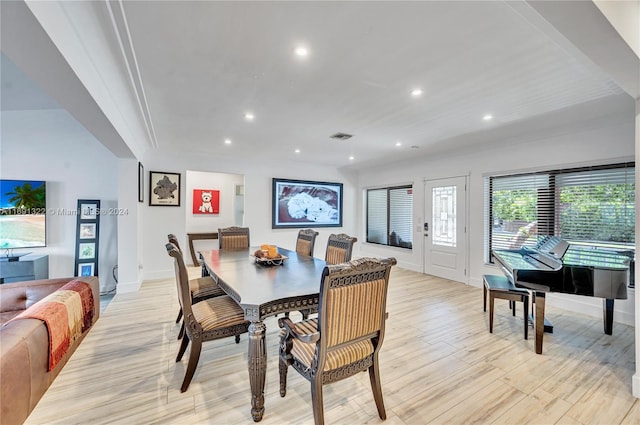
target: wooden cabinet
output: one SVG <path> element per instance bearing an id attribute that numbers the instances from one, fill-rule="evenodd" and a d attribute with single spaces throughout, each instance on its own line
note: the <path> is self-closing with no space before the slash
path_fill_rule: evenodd
<path id="1" fill-rule="evenodd" d="M 48 255 L 43 255 L 30 254 L 19 257 L 19 261 L 10 261 L 5 258 L 0 259 L 0 283 L 7 283 L 20 281 L 46 279 L 48 278 Z"/>

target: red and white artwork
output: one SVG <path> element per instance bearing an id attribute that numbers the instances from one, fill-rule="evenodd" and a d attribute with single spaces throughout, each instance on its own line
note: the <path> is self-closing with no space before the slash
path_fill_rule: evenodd
<path id="1" fill-rule="evenodd" d="M 219 214 L 219 201 L 220 195 L 218 190 L 193 189 L 193 214 Z"/>

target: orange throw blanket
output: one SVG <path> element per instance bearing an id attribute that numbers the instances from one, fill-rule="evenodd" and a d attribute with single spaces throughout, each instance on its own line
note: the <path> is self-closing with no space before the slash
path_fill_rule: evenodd
<path id="1" fill-rule="evenodd" d="M 70 345 L 92 326 L 94 314 L 94 300 L 92 290 L 89 284 L 76 279 L 66 284 L 58 290 L 39 301 L 13 319 L 28 318 L 34 318 L 44 321 L 47 327 L 49 336 L 49 371 L 53 370 L 66 353 Z"/>

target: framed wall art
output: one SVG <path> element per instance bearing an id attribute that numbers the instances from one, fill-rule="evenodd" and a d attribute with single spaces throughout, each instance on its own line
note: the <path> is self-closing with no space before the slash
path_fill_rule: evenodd
<path id="1" fill-rule="evenodd" d="M 143 204 L 144 200 L 144 168 L 141 162 L 138 162 L 138 202 Z"/>
<path id="2" fill-rule="evenodd" d="M 151 171 L 149 174 L 149 206 L 180 206 L 180 199 L 181 195 L 180 188 L 180 174 L 178 173 Z"/>
<path id="3" fill-rule="evenodd" d="M 98 271 L 99 223 L 100 213 L 100 200 L 92 200 L 78 199 L 77 204 L 78 208 L 76 234 L 75 261 L 75 276 L 98 276 Z"/>
<path id="4" fill-rule="evenodd" d="M 284 179 L 272 178 L 272 228 L 332 227 L 342 227 L 342 221 L 343 183 L 337 183 Z"/>
<path id="5" fill-rule="evenodd" d="M 220 190 L 194 189 L 193 192 L 193 203 L 192 214 L 219 214 L 220 212 L 219 206 L 220 200 Z"/>

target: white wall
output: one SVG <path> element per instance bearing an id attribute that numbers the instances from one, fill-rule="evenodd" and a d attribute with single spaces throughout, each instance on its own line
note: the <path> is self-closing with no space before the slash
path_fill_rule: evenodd
<path id="1" fill-rule="evenodd" d="M 71 211 L 76 209 L 78 199 L 99 199 L 103 210 L 118 207 L 118 170 L 116 157 L 101 144 L 63 109 L 49 110 L 19 111 L 3 111 L 1 118 L 1 147 L 0 176 L 5 179 L 21 179 L 46 180 L 47 190 L 47 208 L 56 211 L 62 210 Z M 74 276 L 76 225 L 76 215 L 52 213 L 47 215 L 47 246 L 43 248 L 34 248 L 27 251 L 49 255 L 49 278 Z M 117 215 L 109 214 L 100 217 L 99 269 L 101 292 L 112 290 L 116 284 L 111 271 L 117 263 Z"/>
<path id="2" fill-rule="evenodd" d="M 275 244 L 294 250 L 298 229 L 272 229 L 271 205 L 272 201 L 272 177 L 280 178 L 340 182 L 344 184 L 343 228 L 318 228 L 319 235 L 316 241 L 315 257 L 324 257 L 324 251 L 328 237 L 332 233 L 343 233 L 354 234 L 356 226 L 356 200 L 355 179 L 353 175 L 333 168 L 297 162 L 270 162 L 243 159 L 241 155 L 237 157 L 209 157 L 199 154 L 181 152 L 180 154 L 154 151 L 145 155 L 143 162 L 146 170 L 177 172 L 182 174 L 181 183 L 181 207 L 167 207 L 149 206 L 147 201 L 142 209 L 143 243 L 143 274 L 145 280 L 164 278 L 174 275 L 173 266 L 164 248 L 167 233 L 173 233 L 186 242 L 187 224 L 187 209 L 191 210 L 191 204 L 186 202 L 187 183 L 184 178 L 187 172 L 226 173 L 244 175 L 245 195 L 245 210 L 244 225 L 250 228 L 251 245 L 258 245 L 265 243 Z"/>
<path id="3" fill-rule="evenodd" d="M 396 256 L 399 266 L 419 271 L 423 271 L 423 234 L 415 228 L 422 223 L 424 199 L 423 180 L 454 176 L 469 175 L 469 202 L 467 209 L 469 228 L 469 284 L 479 287 L 484 273 L 502 273 L 494 266 L 486 265 L 484 259 L 484 210 L 483 175 L 490 173 L 524 170 L 566 167 L 574 165 L 597 164 L 634 160 L 634 114 L 631 110 L 629 116 L 619 115 L 602 119 L 597 123 L 593 122 L 583 128 L 560 128 L 548 135 L 537 139 L 529 134 L 527 143 L 510 140 L 501 141 L 482 148 L 458 150 L 454 153 L 436 155 L 360 171 L 358 191 L 373 186 L 390 185 L 412 181 L 414 185 L 414 250 L 384 247 L 366 243 L 364 214 L 358 217 L 359 255 Z M 600 299 L 551 294 L 547 298 L 549 306 L 558 305 L 601 317 L 602 305 Z M 629 324 L 634 324 L 634 295 L 632 291 L 628 300 L 616 301 L 615 320 Z M 363 207 L 363 196 L 359 196 L 360 202 L 359 208 Z"/>

